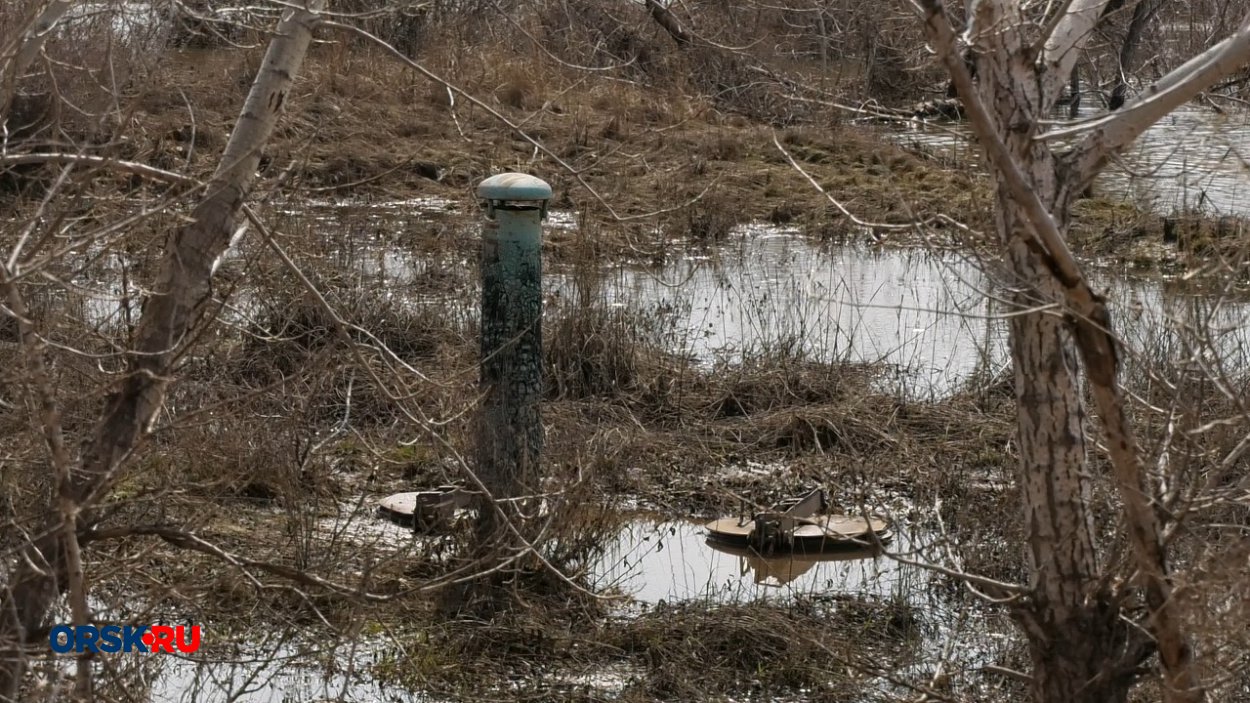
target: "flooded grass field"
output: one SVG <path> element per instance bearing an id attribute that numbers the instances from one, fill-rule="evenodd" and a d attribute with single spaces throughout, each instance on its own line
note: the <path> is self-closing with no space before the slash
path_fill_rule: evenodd
<path id="1" fill-rule="evenodd" d="M 717 248 L 695 248 L 660 267 L 629 265 L 601 267 L 592 282 L 601 305 L 655 321 L 662 333 L 648 337 L 676 358 L 688 359 L 693 373 L 725 374 L 756 359 L 788 358 L 826 366 L 864 368 L 871 382 L 862 391 L 914 408 L 965 396 L 971 389 L 1002 383 L 1008 371 L 1001 308 L 991 300 L 1002 286 L 993 263 L 949 253 L 821 245 L 784 228 L 752 224 Z M 669 609 L 703 608 L 709 616 L 722 608 L 765 608 L 768 614 L 812 607 L 831 614 L 867 608 L 906 623 L 897 635 L 909 643 L 891 675 L 927 679 L 938 668 L 974 687 L 984 669 L 1017 656 L 1006 617 L 974 602 L 926 564 L 963 568 L 965 551 L 993 544 L 955 543 L 919 501 L 926 493 L 913 487 L 891 497 L 863 477 L 833 487 L 847 509 L 885 511 L 895 520 L 896 536 L 884 552 L 850 553 L 819 559 L 728 553 L 709 547 L 702 524 L 717 513 L 685 514 L 680 507 L 639 519 L 625 511 L 572 572 L 588 591 L 614 597 L 601 625 L 628 639 L 663 618 Z M 231 655 L 215 647 L 203 660 L 167 661 L 147 674 L 153 701 L 434 701 L 458 698 L 439 693 L 438 677 L 382 674 L 411 667 L 414 644 L 398 624 L 387 624 L 386 634 L 309 644 L 285 641 L 244 645 Z M 1244 303 L 1218 301 L 1180 282 L 1148 281 L 1103 269 L 1100 280 L 1110 292 L 1127 350 L 1145 367 L 1215 355 L 1231 374 L 1245 368 Z M 437 279 L 460 289 L 455 293 L 428 286 L 432 267 L 448 265 L 394 245 L 356 249 L 334 266 L 386 291 L 386 298 L 401 310 L 435 309 L 471 330 L 477 289 L 470 276 Z M 356 550 L 381 564 L 429 560 L 436 541 L 375 518 L 372 505 L 389 490 L 405 488 L 409 481 L 392 477 L 305 526 L 305 538 L 329 551 Z M 627 700 L 658 673 L 635 656 L 593 652 L 589 666 L 536 654 L 512 662 L 536 666 L 521 685 L 525 691 L 546 690 L 550 695 Z M 762 482 L 789 491 L 800 476 L 830 450 L 818 440 L 813 457 L 725 463 L 697 476 L 714 504 Z M 1008 460 L 990 458 L 945 480 L 996 495 L 1009 487 Z M 576 306 L 588 281 L 584 273 L 555 270 L 546 283 L 550 310 Z M 261 298 L 244 289 L 234 293 L 235 324 L 245 326 L 264 308 Z M 865 700 L 898 694 L 890 679 L 864 673 Z M 1190 333 L 1198 327 L 1223 331 L 1204 342 Z M 626 464 L 618 468 L 644 476 L 655 467 Z M 993 530 L 972 530 L 975 539 L 997 540 Z M 364 487 L 357 476 L 343 474 L 349 485 Z M 113 308 L 99 320 L 117 322 Z"/>
<path id="2" fill-rule="evenodd" d="M 325 73 L 338 88 L 301 95 L 317 136 L 273 150 L 275 162 L 298 155 L 217 266 L 203 335 L 185 356 L 150 437 L 101 506 L 104 525 L 140 526 L 124 539 L 95 533 L 93 614 L 121 622 L 200 622 L 206 646 L 189 656 L 106 658 L 92 664 L 111 700 L 193 703 L 529 701 L 884 701 L 1024 699 L 1029 656 L 1011 616 L 1012 598 L 989 604 L 961 579 L 963 572 L 1010 584 L 1027 581 L 1017 485 L 1016 402 L 1006 332 L 1012 287 L 984 233 L 990 187 L 959 124 L 779 126 L 723 111 L 657 105 L 628 80 L 594 95 L 555 93 L 524 75 L 482 74 L 579 173 L 567 173 L 514 134 L 444 92 L 374 82 L 375 71 Z M 1187 480 L 1220 465 L 1219 489 L 1231 493 L 1246 456 L 1244 393 L 1250 373 L 1250 303 L 1244 271 L 1245 116 L 1185 107 L 1149 131 L 1078 206 L 1075 247 L 1108 300 L 1124 359 L 1124 381 L 1157 483 L 1175 466 Z M 462 511 L 431 535 L 379 519 L 376 504 L 387 495 L 465 481 L 473 464 L 479 387 L 479 212 L 469 187 L 502 164 L 543 173 L 557 188 L 544 230 L 543 480 L 526 521 L 538 536 L 480 577 L 506 607 L 475 594 L 474 514 Z M 99 417 L 99 400 L 122 373 L 166 235 L 186 214 L 165 204 L 132 232 L 73 242 L 25 288 L 54 364 L 66 425 L 77 438 Z M 761 510 L 813 488 L 825 489 L 836 512 L 886 516 L 894 538 L 879 549 L 777 557 L 708 543 L 708 520 Z M 6 518 L 34 525 L 33 498 L 53 491 L 24 376 L 0 376 Z M 184 137 L 179 117 L 149 130 L 165 136 L 130 155 L 203 170 L 200 153 L 215 150 L 238 106 L 223 98 Z M 1245 526 L 1241 509 L 1206 515 L 1176 539 L 1184 563 L 1218 555 L 1220 531 Z M 1119 517 L 1100 447 L 1091 445 L 1096 529 L 1120 558 Z M 36 690 L 51 699 L 68 688 L 75 662 L 38 651 Z M 889 227 L 852 223 L 793 171 L 790 158 L 864 217 Z M 96 211 L 151 206 L 166 195 L 137 186 L 116 204 L 90 193 Z M 177 66 L 188 75 L 248 73 L 191 50 Z M 968 228 L 929 229 L 905 224 L 940 211 L 968 221 Z M 1185 487 L 1167 486 L 1175 511 L 1206 509 Z M 328 117 L 373 101 L 383 107 L 344 126 Z M 1233 582 L 1225 599 L 1193 610 L 1219 614 L 1240 596 Z M 425 133 L 433 120 L 460 132 L 449 142 Z M 624 213 L 657 212 L 639 220 L 605 216 L 608 201 Z M 89 3 L 70 25 L 86 25 L 104 8 Z M 124 15 L 130 37 L 152 23 Z M 0 329 L 0 345 L 15 342 L 14 326 Z M 380 164 L 401 176 L 370 180 Z"/>

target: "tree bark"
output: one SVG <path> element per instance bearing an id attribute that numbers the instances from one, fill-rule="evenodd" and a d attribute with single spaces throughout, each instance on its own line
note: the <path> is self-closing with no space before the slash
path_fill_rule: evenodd
<path id="1" fill-rule="evenodd" d="M 311 33 L 325 0 L 309 0 L 306 10 L 287 10 L 278 26 L 216 172 L 185 228 L 170 234 L 160 272 L 142 314 L 127 373 L 107 397 L 102 416 L 85 445 L 71 480 L 60 496 L 78 505 L 80 530 L 92 525 L 91 507 L 107 494 L 118 478 L 123 464 L 146 434 L 164 400 L 172 368 L 211 297 L 211 278 L 217 261 L 229 247 L 238 214 L 254 182 L 263 147 L 271 136 L 311 40 Z M 66 585 L 69 558 L 54 519 L 10 570 L 9 588 L 0 604 L 0 701 L 18 701 L 25 668 L 25 653 L 32 633 L 41 627 L 48 612 Z"/>
<path id="2" fill-rule="evenodd" d="M 1144 113 L 1159 111 L 1181 92 L 1229 68 L 1246 38 L 1236 35 L 1189 64 L 1192 75 L 1164 77 L 1166 102 L 1153 97 L 1134 118 L 1120 119 L 1086 139 L 1070 162 L 1060 160 L 1039 136 L 1041 117 L 1049 113 L 1092 26 L 1087 17 L 1059 16 L 1038 64 L 1015 30 L 1026 25 L 1018 4 L 999 0 L 977 2 L 968 35 L 976 47 L 981 79 L 977 87 L 957 57 L 955 36 L 938 0 L 924 0 L 926 27 L 966 104 L 972 126 L 999 180 L 996 204 L 997 227 L 1013 277 L 1013 296 L 1021 311 L 1010 322 L 1010 340 L 1016 377 L 1021 473 L 1033 601 L 1015 612 L 1028 637 L 1034 667 L 1033 694 L 1037 701 L 1124 701 L 1135 680 L 1135 670 L 1151 649 L 1122 618 L 1118 595 L 1110 592 L 1099 570 L 1089 509 L 1088 465 L 1085 454 L 1084 417 L 1077 381 L 1076 353 L 1083 363 L 1101 419 L 1137 565 L 1150 607 L 1148 623 L 1163 662 L 1166 701 L 1202 701 L 1205 693 L 1194 677 L 1191 650 L 1175 611 L 1159 526 L 1118 382 L 1118 356 L 1104 299 L 1093 292 L 1066 244 L 1070 198 L 1084 186 L 1118 139 L 1141 132 Z M 1092 14 L 1106 5 L 1095 0 L 1075 0 L 1068 12 Z"/>
<path id="3" fill-rule="evenodd" d="M 1069 79 L 1069 98 L 1068 111 L 1070 119 L 1076 119 L 1079 115 L 1081 104 L 1081 85 L 1079 69 L 1079 65 L 1074 67 Z"/>
<path id="4" fill-rule="evenodd" d="M 1067 319 L 1047 304 L 1064 298 L 1063 288 L 1037 252 L 1027 215 L 1004 184 L 996 196 L 996 226 L 1011 274 L 1012 299 L 1017 311 L 1028 311 L 1010 318 L 1009 338 L 1014 370 L 1020 459 L 1018 481 L 1022 495 L 1027 538 L 1026 557 L 1033 596 L 1029 607 L 1015 613 L 1029 637 L 1035 700 L 1068 703 L 1125 701 L 1131 681 L 1105 675 L 1119 655 L 1114 646 L 1126 638 L 1125 627 L 1098 587 L 1101 570 L 1095 546 L 1085 422 L 1079 385 L 1079 356 Z M 1047 149 L 1037 150 L 1034 139 L 1037 122 L 1030 120 L 1031 128 L 999 135 L 1016 161 L 1023 165 L 1038 197 L 1052 213 L 1065 212 L 1068 204 L 1058 184 L 1054 159 Z M 981 65 L 983 99 L 1013 120 L 1022 117 L 1019 84 L 994 66 Z M 1033 105 L 1042 105 L 1040 94 L 1032 94 Z"/>

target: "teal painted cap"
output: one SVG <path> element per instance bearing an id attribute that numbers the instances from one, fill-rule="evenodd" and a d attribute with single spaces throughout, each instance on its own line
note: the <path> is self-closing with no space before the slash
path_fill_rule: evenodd
<path id="1" fill-rule="evenodd" d="M 552 189 L 548 183 L 536 177 L 527 174 L 515 173 L 505 173 L 489 177 L 480 183 L 477 189 L 477 194 L 479 198 L 492 201 L 545 201 L 552 199 Z"/>

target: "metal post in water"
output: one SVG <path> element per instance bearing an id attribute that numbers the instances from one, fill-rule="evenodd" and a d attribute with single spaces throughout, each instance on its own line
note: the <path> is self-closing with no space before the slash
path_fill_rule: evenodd
<path id="1" fill-rule="evenodd" d="M 480 391 L 485 395 L 479 419 L 477 457 L 479 477 L 495 499 L 538 493 L 536 480 L 543 442 L 540 407 L 542 392 L 542 344 L 541 225 L 553 192 L 546 182 L 530 175 L 507 172 L 484 180 L 476 190 L 487 214 L 481 238 L 481 338 Z M 492 532 L 497 523 L 493 506 L 481 505 L 482 527 Z"/>

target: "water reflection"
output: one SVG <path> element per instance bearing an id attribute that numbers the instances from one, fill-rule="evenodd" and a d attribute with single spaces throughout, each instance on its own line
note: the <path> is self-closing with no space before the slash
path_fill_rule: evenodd
<path id="1" fill-rule="evenodd" d="M 843 549 L 814 554 L 798 554 L 794 553 L 778 556 L 765 557 L 755 550 L 748 547 L 736 547 L 709 539 L 705 543 L 709 549 L 739 557 L 739 572 L 743 577 L 749 573 L 753 575 L 755 585 L 770 587 L 778 587 L 787 585 L 811 571 L 818 564 L 828 562 L 873 559 L 881 556 L 881 550 L 870 548 Z"/>
<path id="2" fill-rule="evenodd" d="M 300 701 L 341 701 L 345 703 L 426 703 L 437 699 L 425 694 L 387 685 L 370 676 L 370 667 L 377 662 L 380 643 L 366 643 L 356 647 L 348 645 L 322 651 L 319 647 L 288 642 L 267 646 L 241 646 L 232 653 L 219 656 L 207 655 L 201 660 L 161 657 L 162 669 L 150 687 L 150 699 L 155 703 L 294 703 Z"/>
<path id="3" fill-rule="evenodd" d="M 939 398 L 965 387 L 971 377 L 994 378 L 1007 372 L 1009 361 L 1005 320 L 1012 311 L 1002 302 L 1007 282 L 992 273 L 994 267 L 950 252 L 878 251 L 849 247 L 820 247 L 792 232 L 758 225 L 741 229 L 737 239 L 714 257 L 682 257 L 658 272 L 622 268 L 610 273 L 605 295 L 615 304 L 646 310 L 665 310 L 674 317 L 677 330 L 673 351 L 689 354 L 706 363 L 737 362 L 754 354 L 785 349 L 822 361 L 878 364 L 886 368 L 882 389 L 915 399 Z M 1179 282 L 1165 283 L 1128 278 L 1106 270 L 1092 274 L 1094 287 L 1104 291 L 1130 366 L 1157 362 L 1217 364 L 1227 373 L 1250 368 L 1250 331 L 1245 324 L 1250 306 Z"/>
<path id="4" fill-rule="evenodd" d="M 929 562 L 923 555 L 938 546 L 935 536 L 900 526 L 886 552 L 866 550 L 822 555 L 798 555 L 766 559 L 743 550 L 714 548 L 707 541 L 702 523 L 640 520 L 625 525 L 590 570 L 591 581 L 601 590 L 615 590 L 629 595 L 645 609 L 678 603 L 731 604 L 759 601 L 782 604 L 801 598 L 887 602 L 908 607 L 928 634 L 921 646 L 922 654 L 918 661 L 928 665 L 940 658 L 959 667 L 973 668 L 998 661 L 1009 642 L 1010 625 L 1003 616 L 947 598 L 934 572 L 916 564 Z"/>
<path id="5" fill-rule="evenodd" d="M 1199 208 L 1214 214 L 1250 215 L 1250 201 L 1247 197 L 1247 158 L 1250 154 L 1250 113 L 1238 112 L 1218 113 L 1189 104 L 1171 113 L 1142 134 L 1120 159 L 1114 160 L 1097 180 L 1096 190 L 1124 196 L 1164 213 L 1180 209 Z M 966 126 L 961 124 L 942 124 L 929 126 L 912 125 L 896 134 L 900 141 L 927 147 L 962 165 L 979 167 L 981 163 L 977 150 L 971 144 Z M 1101 108 L 1083 107 L 1078 120 L 1106 114 Z"/>
<path id="6" fill-rule="evenodd" d="M 625 526 L 591 569 L 592 580 L 600 589 L 614 589 L 631 596 L 636 601 L 647 604 L 682 601 L 730 602 L 841 594 L 888 598 L 917 593 L 928 576 L 922 569 L 902 564 L 870 549 L 823 555 L 792 555 L 767 560 L 744 549 L 711 547 L 702 524 L 678 521 L 658 522 L 640 521 Z M 908 536 L 900 532 L 890 548 L 893 553 L 908 553 L 914 548 Z"/>
<path id="7" fill-rule="evenodd" d="M 1004 358 L 1006 349 L 987 321 L 986 291 L 993 285 L 976 262 L 955 255 L 912 251 L 873 251 L 850 247 L 820 248 L 791 231 L 765 226 L 740 228 L 738 238 L 714 259 L 683 256 L 657 273 L 625 268 L 611 273 L 606 295 L 617 304 L 674 311 L 677 316 L 679 351 L 704 361 L 738 362 L 753 355 L 784 349 L 821 361 L 885 364 L 895 376 L 890 384 L 912 395 L 944 394 L 982 365 Z"/>
<path id="8" fill-rule="evenodd" d="M 818 246 L 794 230 L 755 224 L 739 228 L 729 242 L 715 250 L 691 250 L 657 270 L 624 265 L 605 268 L 597 295 L 612 305 L 663 316 L 672 329 L 664 341 L 672 352 L 691 356 L 706 365 L 738 363 L 755 355 L 797 354 L 817 361 L 873 364 L 883 370 L 878 382 L 881 390 L 920 400 L 944 397 L 966 386 L 970 378 L 1000 377 L 1008 368 L 1005 316 L 1013 312 L 1000 302 L 1007 282 L 994 273 L 994 266 L 956 253 Z M 1127 362 L 1201 363 L 1231 373 L 1250 368 L 1250 329 L 1245 324 L 1250 306 L 1180 281 L 1146 281 L 1099 269 L 1091 274 L 1096 288 L 1105 289 L 1116 330 L 1125 342 Z M 411 310 L 430 306 L 474 324 L 477 298 L 469 261 L 420 258 L 392 243 L 380 242 L 348 257 L 338 265 L 373 285 L 388 301 Z M 86 282 L 47 304 L 68 306 L 66 313 L 104 330 L 137 320 L 140 297 Z M 255 288 L 234 290 L 222 318 L 244 328 L 265 309 L 263 293 Z M 544 282 L 549 295 L 571 300 L 573 281 L 554 272 Z M 462 273 L 455 278 L 438 273 L 449 268 Z M 441 275 L 439 286 L 426 280 Z"/>

